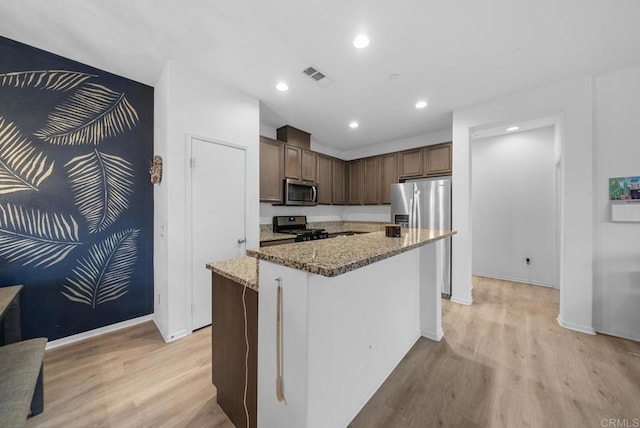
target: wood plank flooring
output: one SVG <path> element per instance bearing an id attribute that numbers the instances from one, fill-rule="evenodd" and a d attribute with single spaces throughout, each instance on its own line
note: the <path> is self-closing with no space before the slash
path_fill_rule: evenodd
<path id="1" fill-rule="evenodd" d="M 27 420 L 27 427 L 93 428 L 102 427 L 124 428 L 129 427 L 199 427 L 227 428 L 233 426 L 216 402 L 216 390 L 211 381 L 211 329 L 206 328 L 175 342 L 166 345 L 152 321 L 46 352 L 44 367 L 44 388 L 45 408 L 43 413 Z"/>
<path id="2" fill-rule="evenodd" d="M 443 301 L 443 327 L 446 335 L 440 344 L 421 338 L 351 424 L 352 428 L 398 427 L 601 427 L 602 418 L 627 419 L 628 427 L 635 420 L 640 424 L 640 343 L 602 335 L 592 336 L 560 328 L 556 320 L 559 310 L 559 292 L 553 289 L 479 277 L 474 277 L 473 306 L 465 306 Z"/>
<path id="3" fill-rule="evenodd" d="M 483 278 L 474 278 L 474 305 L 466 306 L 443 302 L 444 340 L 438 343 L 421 338 L 352 423 L 353 428 L 463 427 L 601 427 L 601 418 L 640 419 L 640 343 L 603 335 L 591 336 L 562 329 L 556 322 L 559 298 L 557 290 Z M 152 322 L 140 325 L 47 352 L 45 359 L 45 409 L 42 414 L 28 420 L 27 427 L 118 427 L 233 427 L 215 401 L 215 389 L 211 384 L 211 330 L 207 328 L 171 344 L 165 344 Z"/>

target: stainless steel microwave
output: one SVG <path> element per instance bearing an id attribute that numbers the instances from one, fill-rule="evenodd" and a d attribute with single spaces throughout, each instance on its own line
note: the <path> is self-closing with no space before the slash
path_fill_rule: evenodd
<path id="1" fill-rule="evenodd" d="M 295 206 L 313 206 L 317 205 L 317 188 L 314 183 L 290 179 L 284 179 L 284 205 Z"/>

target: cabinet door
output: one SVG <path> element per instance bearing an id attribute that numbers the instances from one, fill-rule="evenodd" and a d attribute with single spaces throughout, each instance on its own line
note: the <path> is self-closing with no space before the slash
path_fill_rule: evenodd
<path id="1" fill-rule="evenodd" d="M 424 169 L 425 175 L 447 175 L 452 173 L 452 143 L 446 143 L 444 144 L 440 144 L 433 146 L 428 146 L 424 148 Z"/>
<path id="2" fill-rule="evenodd" d="M 362 160 L 362 167 L 363 171 L 362 175 L 363 179 L 363 204 L 379 204 L 379 198 L 380 180 L 381 178 L 379 170 L 379 157 L 370 157 Z"/>
<path id="3" fill-rule="evenodd" d="M 301 180 L 305 181 L 316 182 L 317 177 L 316 172 L 317 154 L 311 151 L 302 149 L 301 158 Z"/>
<path id="4" fill-rule="evenodd" d="M 422 148 L 418 148 L 420 149 L 415 149 L 399 152 L 399 162 L 400 178 L 404 178 L 419 177 L 423 176 L 423 161 L 422 156 L 423 152 Z"/>
<path id="5" fill-rule="evenodd" d="M 381 177 L 380 200 L 380 204 L 390 204 L 391 200 L 391 184 L 398 183 L 399 179 L 398 174 L 398 153 L 391 153 L 386 155 L 381 156 L 380 166 L 381 168 Z"/>
<path id="6" fill-rule="evenodd" d="M 285 168 L 285 177 L 300 180 L 301 178 L 301 149 L 297 147 L 286 145 L 284 150 L 285 150 L 284 160 Z"/>
<path id="7" fill-rule="evenodd" d="M 346 200 L 345 195 L 345 162 L 341 160 L 333 158 L 332 161 L 332 185 L 333 189 L 332 194 L 332 203 L 336 205 L 341 205 L 345 204 Z"/>
<path id="8" fill-rule="evenodd" d="M 318 203 L 327 205 L 332 203 L 332 190 L 333 186 L 332 167 L 332 158 L 319 154 L 317 156 L 317 179 Z"/>
<path id="9" fill-rule="evenodd" d="M 264 137 L 260 137 L 260 201 L 282 203 L 282 198 L 284 171 L 284 144 L 275 141 Z"/>
<path id="10" fill-rule="evenodd" d="M 362 177 L 362 160 L 353 160 L 348 163 L 348 205 L 358 205 L 362 204 L 362 186 L 363 182 Z"/>

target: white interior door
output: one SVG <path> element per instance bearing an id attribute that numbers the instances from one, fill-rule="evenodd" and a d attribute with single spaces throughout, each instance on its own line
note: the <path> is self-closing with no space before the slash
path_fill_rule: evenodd
<path id="1" fill-rule="evenodd" d="M 242 147 L 208 141 L 191 137 L 191 160 L 190 164 L 191 178 L 191 264 L 192 290 L 192 330 L 211 324 L 211 272 L 204 267 L 210 262 L 226 260 L 243 256 L 245 252 L 245 151 Z"/>

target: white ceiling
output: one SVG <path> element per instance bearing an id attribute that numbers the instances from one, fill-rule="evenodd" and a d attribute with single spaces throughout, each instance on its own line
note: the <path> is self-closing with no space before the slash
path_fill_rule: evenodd
<path id="1" fill-rule="evenodd" d="M 311 133 L 317 142 L 344 151 L 450 127 L 454 109 L 588 73 L 600 74 L 640 63 L 640 0 L 627 0 L 209 0 L 1 0 L 0 5 L 0 35 L 8 37 L 153 86 L 166 61 L 172 59 L 194 68 L 261 100 L 261 122 L 275 128 L 287 123 Z M 302 74 L 302 70 L 311 63 L 332 79 L 333 84 L 323 87 Z M 368 49 L 355 50 L 351 39 L 362 30 L 372 38 Z M 274 89 L 277 80 L 289 81 L 290 90 L 284 94 Z M 421 97 L 429 101 L 429 107 L 417 111 L 413 105 Z M 354 131 L 347 126 L 352 119 L 361 125 Z M 401 76 L 395 80 L 388 78 L 394 72 Z"/>

